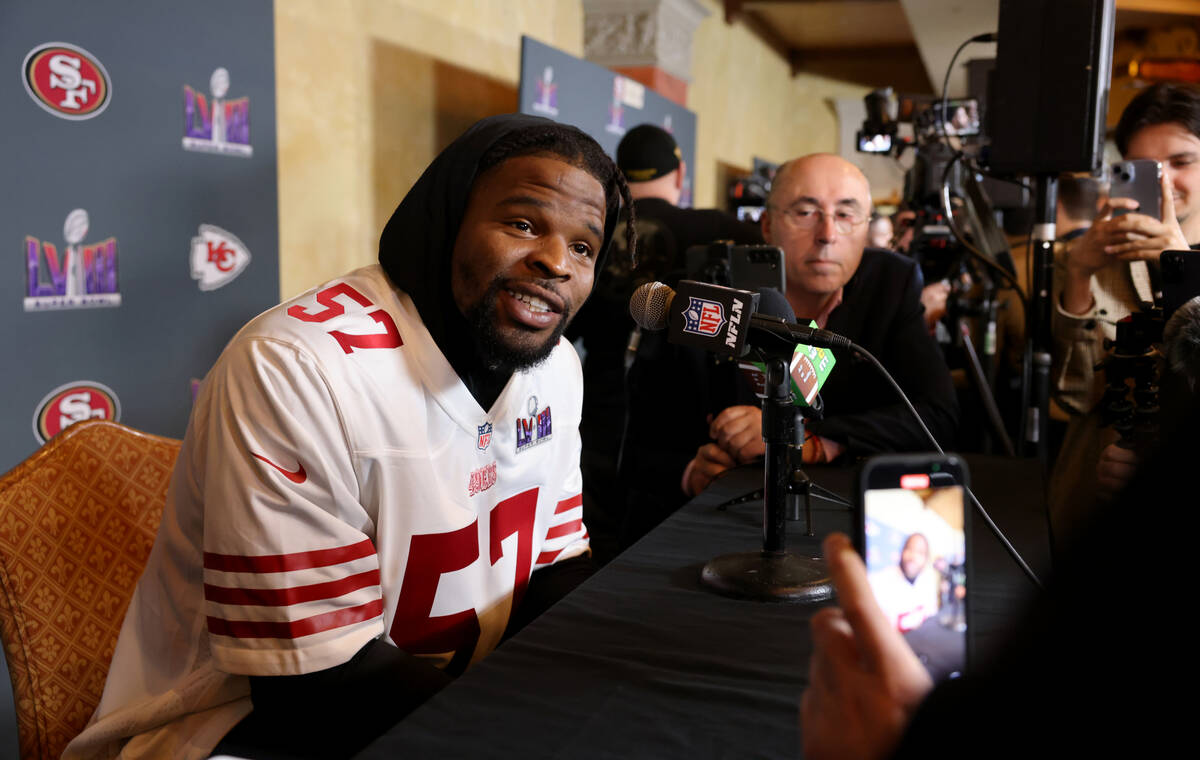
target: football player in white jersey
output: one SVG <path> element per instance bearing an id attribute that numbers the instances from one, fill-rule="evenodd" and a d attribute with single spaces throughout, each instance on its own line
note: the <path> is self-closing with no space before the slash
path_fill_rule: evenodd
<path id="1" fill-rule="evenodd" d="M 595 142 L 577 129 L 529 116 L 485 118 L 438 156 L 402 201 L 381 236 L 379 265 L 354 271 L 257 316 L 235 336 L 204 382 L 177 462 L 156 543 L 126 615 L 100 706 L 63 757 L 204 758 L 214 751 L 249 757 L 340 757 L 357 751 L 589 574 L 588 535 L 582 519 L 578 426 L 583 386 L 578 358 L 561 333 L 588 295 L 628 194 L 620 173 Z"/>

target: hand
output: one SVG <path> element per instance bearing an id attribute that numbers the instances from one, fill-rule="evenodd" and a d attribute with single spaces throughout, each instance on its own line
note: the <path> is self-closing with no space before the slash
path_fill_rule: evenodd
<path id="1" fill-rule="evenodd" d="M 685 470 L 683 489 L 686 495 L 693 497 L 702 491 L 719 475 L 725 471 L 737 466 L 733 458 L 718 445 L 713 443 L 702 445 Z"/>
<path id="2" fill-rule="evenodd" d="M 867 579 L 866 569 L 845 535 L 836 532 L 825 539 L 824 552 L 841 606 L 819 610 L 811 621 L 814 649 L 810 665 L 809 686 L 800 700 L 804 758 L 811 760 L 831 758 L 884 758 L 894 749 L 917 707 L 933 686 L 929 675 L 896 629 L 890 625 L 874 598 Z"/>
<path id="3" fill-rule="evenodd" d="M 1108 246 L 1128 241 L 1126 233 L 1113 227 L 1114 223 L 1129 215 L 1113 217 L 1114 211 L 1120 209 L 1132 211 L 1138 207 L 1135 200 L 1123 198 L 1111 198 L 1102 208 L 1085 233 L 1067 247 L 1065 254 L 1065 264 L 1068 275 L 1075 275 L 1085 280 L 1109 265 L 1113 259 L 1104 251 Z"/>
<path id="4" fill-rule="evenodd" d="M 1103 448 L 1097 466 L 1097 478 L 1099 488 L 1102 494 L 1110 498 L 1123 490 L 1135 473 L 1140 460 L 1136 453 L 1131 449 L 1127 449 L 1115 443 Z"/>
<path id="5" fill-rule="evenodd" d="M 1160 211 L 1162 221 L 1143 214 L 1130 214 L 1114 219 L 1111 223 L 1114 229 L 1125 234 L 1127 241 L 1115 242 L 1105 246 L 1105 253 L 1125 261 L 1142 260 L 1157 261 L 1163 250 L 1185 250 L 1189 248 L 1176 215 L 1172 187 L 1165 171 L 1161 179 L 1162 201 Z"/>
<path id="6" fill-rule="evenodd" d="M 925 286 L 921 291 L 920 300 L 925 310 L 924 317 L 927 329 L 932 333 L 935 329 L 936 324 L 947 311 L 947 300 L 951 290 L 949 282 L 943 280 Z"/>
<path id="7" fill-rule="evenodd" d="M 739 464 L 746 464 L 765 454 L 765 444 L 762 438 L 762 414 L 759 408 L 746 405 L 727 407 L 710 422 L 709 436 Z"/>
<path id="8" fill-rule="evenodd" d="M 1118 209 L 1132 211 L 1138 207 L 1135 200 L 1124 198 L 1110 198 L 1084 235 L 1066 247 L 1065 255 L 1065 277 L 1061 293 L 1062 307 L 1067 313 L 1083 315 L 1093 308 L 1094 301 L 1090 288 L 1090 280 L 1093 275 L 1119 260 L 1130 260 L 1138 258 L 1158 258 L 1168 240 L 1174 241 L 1174 233 L 1167 234 L 1173 227 L 1181 242 L 1182 233 L 1174 216 L 1174 207 L 1169 187 L 1165 187 L 1163 215 L 1169 222 L 1160 222 L 1145 214 L 1129 213 L 1113 217 L 1113 212 Z"/>

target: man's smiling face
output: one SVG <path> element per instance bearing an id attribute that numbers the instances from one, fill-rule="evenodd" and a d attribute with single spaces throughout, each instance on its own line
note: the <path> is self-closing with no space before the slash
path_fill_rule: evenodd
<path id="1" fill-rule="evenodd" d="M 1151 159 L 1161 161 L 1173 195 L 1176 215 L 1187 241 L 1191 244 L 1200 243 L 1200 139 L 1181 124 L 1173 122 L 1144 126 L 1131 136 L 1124 157 L 1129 160 L 1138 159 Z M 1156 214 L 1158 209 L 1147 212 Z"/>
<path id="2" fill-rule="evenodd" d="M 554 348 L 568 323 L 591 292 L 595 264 L 603 239 L 606 206 L 603 185 L 589 173 L 550 153 L 512 157 L 475 178 L 453 251 L 451 283 L 455 305 L 474 328 L 483 360 L 491 368 L 515 370 L 528 368 L 545 359 Z"/>

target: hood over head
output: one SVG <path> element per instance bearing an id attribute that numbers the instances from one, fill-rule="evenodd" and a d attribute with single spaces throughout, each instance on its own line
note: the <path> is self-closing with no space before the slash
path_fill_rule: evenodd
<path id="1" fill-rule="evenodd" d="M 496 146 L 525 132 L 544 131 L 548 128 L 574 133 L 589 141 L 593 140 L 577 128 L 542 118 L 519 114 L 508 114 L 485 118 L 472 126 L 438 155 L 408 192 L 385 226 L 380 239 L 379 261 L 390 280 L 412 298 L 426 327 L 461 376 L 471 363 L 462 353 L 463 345 L 472 346 L 469 328 L 454 304 L 450 285 L 451 257 L 473 183 L 480 170 L 481 160 Z M 597 178 L 605 188 L 607 204 L 602 245 L 595 264 L 597 272 L 602 270 L 618 220 L 621 195 L 615 182 Z M 516 149 L 509 157 L 547 151 L 536 148 Z"/>

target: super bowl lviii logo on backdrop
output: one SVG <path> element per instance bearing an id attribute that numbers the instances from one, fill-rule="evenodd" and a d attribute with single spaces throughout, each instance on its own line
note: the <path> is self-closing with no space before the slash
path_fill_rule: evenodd
<path id="1" fill-rule="evenodd" d="M 200 291 L 211 291 L 226 285 L 238 276 L 250 263 L 250 253 L 241 240 L 231 233 L 215 225 L 201 224 L 197 236 L 192 238 L 190 256 L 191 277 L 196 280 Z"/>
<path id="2" fill-rule="evenodd" d="M 111 88 L 107 72 L 97 58 L 82 48 L 68 43 L 54 42 L 37 46 L 26 55 L 22 65 L 22 77 L 27 92 L 41 108 L 58 117 L 70 120 L 86 120 L 99 115 L 107 106 L 111 98 Z"/>
<path id="3" fill-rule="evenodd" d="M 211 102 L 206 94 L 184 84 L 184 135 L 181 143 L 185 150 L 248 157 L 254 152 L 250 143 L 250 102 L 248 97 L 225 99 L 231 82 L 229 72 L 224 68 L 217 68 L 211 75 L 210 82 Z"/>
<path id="4" fill-rule="evenodd" d="M 545 66 L 541 79 L 535 80 L 537 94 L 532 106 L 533 111 L 552 117 L 558 116 L 557 97 L 558 85 L 553 82 L 554 71 L 552 66 Z"/>
<path id="5" fill-rule="evenodd" d="M 105 385 L 92 381 L 77 381 L 59 386 L 46 395 L 35 409 L 33 420 L 33 433 L 39 444 L 43 444 L 63 429 L 78 422 L 93 419 L 116 421 L 120 419 L 120 405 L 116 394 Z"/>
<path id="6" fill-rule="evenodd" d="M 118 290 L 117 241 L 112 237 L 90 244 L 82 243 L 89 230 L 89 215 L 84 209 L 75 209 L 67 215 L 62 234 L 66 244 L 60 251 L 57 243 L 26 235 L 24 247 L 27 281 L 24 311 L 121 306 L 121 296 Z"/>

